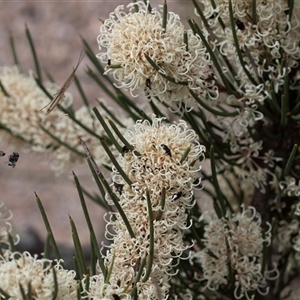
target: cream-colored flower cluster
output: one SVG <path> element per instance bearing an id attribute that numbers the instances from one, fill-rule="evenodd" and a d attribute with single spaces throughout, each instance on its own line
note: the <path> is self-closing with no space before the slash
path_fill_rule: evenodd
<path id="1" fill-rule="evenodd" d="M 189 227 L 187 219 L 186 209 L 192 208 L 195 203 L 193 199 L 193 188 L 200 168 L 199 161 L 204 158 L 205 147 L 199 144 L 195 132 L 189 129 L 183 121 L 177 124 L 167 124 L 160 118 L 153 118 L 152 122 L 146 121 L 138 121 L 134 127 L 125 134 L 125 138 L 135 148 L 132 152 L 126 149 L 119 159 L 119 164 L 132 182 L 130 187 L 115 168 L 113 178 L 113 187 L 119 199 L 119 203 L 127 217 L 135 237 L 130 236 L 123 220 L 118 212 L 111 212 L 108 216 L 106 231 L 106 237 L 113 242 L 108 248 L 105 260 L 106 268 L 113 267 L 109 283 L 105 283 L 102 273 L 91 278 L 91 287 L 89 294 L 90 299 L 100 299 L 105 298 L 112 299 L 114 294 L 123 299 L 131 299 L 132 288 L 134 284 L 143 259 L 147 261 L 144 267 L 140 281 L 137 285 L 137 291 L 138 299 L 166 299 L 169 286 L 168 282 L 172 273 L 173 258 L 180 258 L 183 252 L 190 247 L 183 243 L 183 231 Z M 147 192 L 149 192 L 153 214 L 154 240 L 154 253 L 150 277 L 144 281 L 145 272 L 150 255 L 150 233 L 149 212 L 147 206 Z M 162 195 L 165 190 L 165 203 L 162 208 Z M 112 206 L 112 201 L 108 200 Z"/>
<path id="2" fill-rule="evenodd" d="M 265 234 L 263 238 L 260 215 L 256 212 L 254 207 L 248 207 L 246 210 L 243 205 L 241 212 L 227 215 L 220 219 L 204 214 L 201 219 L 208 223 L 205 228 L 203 243 L 206 247 L 192 255 L 192 259 L 201 264 L 203 271 L 203 276 L 200 280 L 206 280 L 206 288 L 212 290 L 216 290 L 222 285 L 228 284 L 231 271 L 233 278 L 234 276 L 235 288 L 234 294 L 236 299 L 244 297 L 248 299 L 253 299 L 255 290 L 263 295 L 268 291 L 266 279 L 271 279 L 267 275 L 268 271 L 262 274 L 262 260 L 263 244 L 270 245 L 271 241 L 271 235 L 270 228 Z"/>
<path id="3" fill-rule="evenodd" d="M 178 15 L 171 13 L 167 13 L 166 28 L 163 27 L 163 14 L 154 8 L 149 13 L 149 6 L 140 1 L 128 5 L 129 13 L 124 12 L 122 5 L 117 7 L 100 28 L 101 33 L 98 37 L 99 48 L 106 51 L 98 54 L 98 58 L 104 63 L 108 64 L 106 74 L 112 73 L 118 87 L 129 89 L 132 95 L 140 89 L 145 90 L 148 96 L 157 97 L 174 107 L 190 102 L 191 98 L 187 88 L 192 89 L 200 95 L 208 95 L 214 98 L 218 96 L 211 74 L 211 61 L 201 41 L 193 34 L 192 30 L 185 30 Z M 161 69 L 157 71 L 147 60 L 146 55 Z M 188 43 L 183 42 L 185 32 L 188 39 Z M 134 11 L 138 6 L 138 12 Z"/>
<path id="4" fill-rule="evenodd" d="M 63 166 L 67 165 L 71 163 L 81 162 L 84 156 L 83 152 L 79 137 L 85 140 L 91 150 L 96 161 L 101 164 L 110 162 L 109 158 L 103 150 L 97 137 L 93 136 L 61 111 L 57 108 L 47 115 L 41 110 L 50 100 L 38 86 L 33 77 L 22 74 L 17 67 L 2 67 L 0 70 L 0 80 L 9 96 L 7 96 L 1 89 L 0 94 L 0 124 L 9 130 L 11 135 L 1 129 L 0 139 L 5 140 L 10 143 L 16 143 L 16 137 L 20 137 L 28 143 L 32 145 L 33 150 L 39 152 L 51 152 L 52 159 L 52 166 L 57 170 L 61 170 Z M 95 116 L 91 108 L 86 106 L 82 106 L 78 110 L 74 111 L 74 117 L 93 132 L 101 136 L 105 135 L 105 131 Z M 83 156 L 80 156 L 58 142 L 48 135 L 41 127 L 42 126 L 57 138 L 68 145 L 72 148 L 82 153 Z M 55 94 L 60 88 L 52 83 L 47 83 L 46 87 L 51 94 Z M 72 104 L 72 97 L 70 93 L 66 93 L 62 106 Z M 119 119 L 125 127 L 134 123 L 131 119 L 123 117 Z M 120 132 L 125 131 L 121 127 Z"/>
<path id="5" fill-rule="evenodd" d="M 36 150 L 40 150 L 50 148 L 50 150 L 56 147 L 57 145 L 40 127 L 40 123 L 49 130 L 56 121 L 64 115 L 60 110 L 55 110 L 50 115 L 46 116 L 45 113 L 40 111 L 42 107 L 49 103 L 49 99 L 39 87 L 33 77 L 22 74 L 16 66 L 0 67 L 0 78 L 1 82 L 9 96 L 6 96 L 2 89 L 0 92 L 0 119 L 1 125 L 6 127 L 14 136 L 18 136 L 25 140 L 26 142 L 31 143 Z M 53 84 L 48 84 L 47 88 L 51 94 L 55 94 L 58 90 L 58 87 Z M 72 102 L 72 96 L 66 92 L 67 102 Z M 2 130 L 1 138 L 8 138 Z"/>
<path id="6" fill-rule="evenodd" d="M 57 294 L 55 298 L 57 300 L 77 300 L 78 281 L 75 279 L 76 275 L 75 271 L 68 271 L 62 268 L 60 262 L 56 262 L 54 266 L 52 266 L 53 261 L 43 258 L 39 258 L 31 255 L 27 252 L 22 253 L 16 252 L 6 254 L 0 258 L 0 274 L 1 290 L 7 294 L 10 300 L 16 300 L 23 299 L 21 287 L 26 295 L 29 291 L 29 286 L 31 290 L 32 299 L 42 300 L 49 299 L 53 299 L 55 291 L 55 280 L 57 284 Z M 53 274 L 55 271 L 56 279 Z"/>
<path id="7" fill-rule="evenodd" d="M 218 126 L 222 129 L 222 136 L 225 144 L 229 143 L 233 155 L 228 155 L 228 159 L 236 159 L 240 164 L 242 170 L 241 181 L 246 180 L 264 192 L 269 176 L 275 175 L 270 173 L 268 164 L 261 163 L 267 155 L 274 163 L 282 158 L 271 157 L 269 153 L 261 153 L 265 146 L 261 141 L 253 141 L 253 134 L 261 134 L 254 129 L 260 121 L 268 126 L 267 119 L 259 106 L 265 104 L 266 99 L 272 99 L 286 93 L 284 91 L 284 84 L 287 78 L 290 84 L 289 88 L 294 89 L 299 83 L 299 77 L 296 71 L 300 56 L 300 8 L 299 1 L 293 1 L 294 5 L 285 0 L 256 1 L 248 0 L 221 0 L 215 1 L 215 5 L 209 0 L 198 0 L 203 6 L 203 13 L 208 23 L 209 28 L 203 24 L 202 29 L 211 47 L 218 53 L 222 54 L 228 62 L 224 62 L 220 64 L 223 72 L 234 92 L 230 91 L 220 79 L 219 81 L 220 97 L 215 101 L 211 101 L 212 105 L 219 105 L 228 111 L 235 110 L 236 116 L 221 116 L 214 117 L 214 123 L 218 122 Z M 230 2 L 232 6 L 232 21 L 230 14 Z M 235 31 L 238 45 L 236 45 L 233 27 Z"/>
<path id="8" fill-rule="evenodd" d="M 0 206 L 0 283 L 0 293 L 3 299 L 16 300 L 23 299 L 22 290 L 26 294 L 30 293 L 30 299 L 45 300 L 45 299 L 66 300 L 77 300 L 77 291 L 80 285 L 75 278 L 77 272 L 65 270 L 62 266 L 60 261 L 54 261 L 44 258 L 40 258 L 36 255 L 32 256 L 29 252 L 12 252 L 11 246 L 9 241 L 8 234 L 12 234 L 12 227 L 10 221 L 12 214 L 3 203 Z M 11 237 L 14 244 L 18 244 L 19 237 Z M 56 298 L 54 296 L 56 290 Z"/>
<path id="9" fill-rule="evenodd" d="M 268 0 L 270 1 L 259 0 L 255 1 L 255 19 L 253 19 L 253 0 L 232 0 L 233 15 L 235 28 L 239 46 L 242 52 L 243 59 L 247 66 L 248 70 L 255 80 L 263 81 L 266 87 L 260 92 L 265 93 L 265 89 L 272 90 L 277 93 L 280 86 L 283 86 L 285 76 L 290 73 L 292 68 L 298 65 L 298 61 L 300 57 L 300 6 L 298 1 L 294 1 L 293 12 L 289 6 L 289 1 L 283 0 Z M 230 17 L 229 0 L 216 1 L 216 8 L 213 8 L 210 0 L 199 0 L 204 6 L 204 15 L 209 19 L 208 21 L 214 32 L 215 43 L 220 49 L 221 53 L 225 55 L 235 67 L 237 72 L 237 79 L 242 81 L 246 85 L 251 85 L 248 77 L 242 67 L 237 55 Z M 221 25 L 220 19 L 223 21 L 224 29 Z M 283 58 L 285 62 L 284 66 L 281 65 Z"/>
<path id="10" fill-rule="evenodd" d="M 290 197 L 299 197 L 300 195 L 300 180 L 297 181 L 296 179 L 290 176 L 287 178 L 285 178 L 285 181 L 280 181 L 279 183 L 279 187 L 282 193 Z"/>
<path id="11" fill-rule="evenodd" d="M 284 0 L 277 1 L 273 0 L 267 1 L 259 0 L 255 1 L 256 8 L 255 19 L 253 19 L 253 1 L 231 0 L 232 6 L 235 30 L 243 62 L 239 58 L 235 43 L 230 16 L 229 1 L 225 0 L 216 1 L 216 7 L 213 6 L 210 0 L 198 0 L 203 4 L 205 16 L 211 29 L 207 34 L 213 46 L 217 48 L 228 60 L 234 72 L 230 71 L 229 66 L 223 65 L 223 71 L 237 92 L 235 95 L 225 96 L 218 99 L 219 102 L 233 106 L 238 114 L 231 118 L 218 117 L 225 134 L 224 139 L 237 146 L 237 141 L 248 140 L 248 127 L 252 128 L 259 120 L 263 120 L 264 116 L 257 104 L 263 104 L 267 98 L 272 98 L 272 93 L 276 93 L 283 88 L 285 79 L 298 64 L 300 56 L 300 6 L 296 0 L 290 17 L 289 2 Z M 300 82 L 295 79 L 290 82 L 296 85 Z M 245 69 L 241 66 L 245 64 Z"/>

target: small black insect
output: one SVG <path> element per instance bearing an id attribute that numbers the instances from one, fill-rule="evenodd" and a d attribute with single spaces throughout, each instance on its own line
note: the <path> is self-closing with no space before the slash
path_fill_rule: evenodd
<path id="1" fill-rule="evenodd" d="M 111 64 L 111 59 L 110 60 L 109 58 L 107 63 L 109 67 Z"/>
<path id="2" fill-rule="evenodd" d="M 238 19 L 234 19 L 235 21 L 235 23 L 238 28 L 238 29 L 243 30 L 245 29 L 245 26 L 243 22 Z"/>
<path id="3" fill-rule="evenodd" d="M 6 153 L 4 151 L 0 150 L 0 156 L 5 156 Z"/>
<path id="4" fill-rule="evenodd" d="M 147 77 L 146 82 L 145 84 L 147 88 L 151 90 L 151 86 L 152 84 L 150 79 L 148 78 Z"/>
<path id="5" fill-rule="evenodd" d="M 183 193 L 181 191 L 173 195 L 172 200 L 176 200 L 180 198 L 181 197 Z"/>
<path id="6" fill-rule="evenodd" d="M 122 148 L 122 152 L 123 156 L 124 154 L 129 152 L 130 151 L 127 146 L 123 146 Z"/>
<path id="7" fill-rule="evenodd" d="M 118 191 L 121 196 L 122 193 L 124 184 L 123 186 L 123 184 L 119 184 L 115 182 L 114 181 L 114 186 L 116 190 L 117 191 Z"/>
<path id="8" fill-rule="evenodd" d="M 112 294 L 114 300 L 120 300 L 121 299 L 118 295 L 114 294 Z"/>
<path id="9" fill-rule="evenodd" d="M 8 165 L 11 166 L 13 168 L 15 168 L 17 162 L 19 158 L 19 154 L 16 152 L 12 152 L 14 153 L 10 154 L 8 160 L 9 158 Z"/>
<path id="10" fill-rule="evenodd" d="M 168 147 L 167 145 L 163 144 L 159 145 L 162 147 L 166 154 L 170 156 L 171 158 L 171 151 Z"/>

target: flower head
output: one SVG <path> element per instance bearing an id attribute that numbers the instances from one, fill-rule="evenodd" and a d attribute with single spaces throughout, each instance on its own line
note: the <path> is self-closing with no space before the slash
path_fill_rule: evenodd
<path id="1" fill-rule="evenodd" d="M 22 287 L 25 293 L 27 294 L 29 283 L 31 287 L 31 293 L 35 299 L 51 299 L 53 296 L 55 288 L 55 281 L 53 273 L 54 271 L 56 274 L 57 290 L 57 297 L 54 299 L 61 300 L 73 300 L 77 299 L 77 290 L 78 284 L 75 278 L 76 274 L 75 271 L 68 271 L 62 268 L 59 262 L 54 265 L 53 270 L 51 266 L 52 261 L 43 258 L 38 260 L 37 256 L 32 256 L 27 252 L 22 253 L 14 252 L 0 258 L 0 273 L 1 289 L 11 297 L 10 299 L 22 299 L 22 296 L 20 286 Z"/>
<path id="2" fill-rule="evenodd" d="M 230 16 L 229 0 L 224 0 L 216 1 L 216 7 L 212 6 L 211 1 L 207 0 L 199 0 L 204 6 L 204 12 L 209 24 L 213 29 L 216 40 L 215 44 L 219 47 L 222 54 L 225 55 L 236 69 L 237 73 L 237 79 L 241 81 L 242 86 L 249 84 L 256 86 L 246 73 L 237 57 L 237 50 L 232 29 L 232 25 L 234 26 L 238 42 L 238 46 L 242 51 L 242 57 L 247 69 L 253 78 L 265 84 L 265 88 L 261 91 L 265 99 L 267 96 L 266 90 L 273 90 L 277 93 L 279 88 L 283 86 L 285 76 L 291 72 L 294 67 L 298 66 L 298 61 L 300 57 L 300 7 L 296 0 L 293 8 L 289 7 L 289 1 L 283 0 L 268 0 L 270 1 L 259 0 L 255 1 L 255 18 L 253 15 L 253 1 L 231 0 L 234 24 L 233 25 Z M 221 18 L 224 28 L 220 25 Z M 284 68 L 282 65 L 282 59 L 285 63 Z"/>
<path id="3" fill-rule="evenodd" d="M 0 68 L 0 80 L 5 89 L 8 94 L 8 97 L 4 92 L 0 91 L 0 112 L 1 124 L 7 128 L 13 135 L 19 137 L 33 145 L 33 148 L 48 151 L 50 146 L 52 150 L 57 144 L 41 129 L 40 124 L 49 129 L 51 125 L 64 115 L 60 110 L 56 110 L 50 115 L 46 116 L 45 113 L 40 111 L 42 107 L 49 103 L 49 99 L 44 92 L 40 89 L 32 76 L 27 76 L 21 73 L 19 69 L 15 66 L 11 67 L 8 66 Z M 49 92 L 55 94 L 59 88 L 56 85 L 48 83 L 46 87 Z M 72 96 L 67 92 L 65 102 L 72 102 Z M 7 138 L 2 129 L 1 138 Z"/>
<path id="4" fill-rule="evenodd" d="M 211 63 L 203 45 L 197 37 L 193 34 L 191 30 L 185 31 L 178 15 L 169 12 L 167 16 L 166 28 L 163 27 L 163 14 L 154 8 L 149 13 L 149 6 L 140 1 L 128 5 L 129 13 L 125 13 L 122 5 L 117 7 L 114 11 L 101 27 L 101 32 L 98 38 L 100 49 L 105 48 L 105 52 L 98 54 L 98 58 L 105 63 L 109 61 L 114 67 L 108 65 L 106 74 L 113 73 L 114 78 L 117 82 L 117 87 L 129 89 L 132 94 L 134 90 L 145 89 L 148 96 L 156 96 L 169 103 L 189 102 L 190 97 L 187 87 L 191 88 L 203 94 L 211 93 L 211 96 L 215 95 L 215 91 L 208 67 Z M 159 73 L 149 62 L 146 56 L 150 57 L 160 69 Z M 188 37 L 188 48 L 184 41 L 184 34 L 186 33 Z M 132 11 L 138 6 L 138 12 Z M 167 79 L 167 77 L 172 78 L 172 80 Z"/>
<path id="5" fill-rule="evenodd" d="M 228 283 L 229 269 L 230 267 L 234 273 L 235 287 L 235 298 L 240 299 L 243 295 L 248 299 L 253 299 L 252 292 L 257 291 L 263 293 L 267 286 L 265 275 L 261 273 L 262 269 L 262 257 L 263 243 L 271 244 L 271 236 L 270 231 L 265 233 L 265 238 L 263 238 L 261 224 L 261 219 L 260 215 L 256 213 L 254 207 L 250 207 L 246 209 L 243 207 L 242 213 L 228 214 L 224 217 L 220 219 L 214 218 L 210 220 L 205 228 L 203 243 L 206 247 L 192 256 L 201 264 L 203 271 L 203 277 L 207 282 L 206 287 L 212 290 L 216 290 L 220 285 Z"/>
<path id="6" fill-rule="evenodd" d="M 6 134 L 2 128 L 0 138 L 8 140 L 16 143 L 18 139 L 14 136 L 20 137 L 23 140 L 31 145 L 32 150 L 43 153 L 52 151 L 52 167 L 59 171 L 67 164 L 81 162 L 85 155 L 79 156 L 78 152 L 83 153 L 79 138 L 82 137 L 89 146 L 97 163 L 103 163 L 108 164 L 110 161 L 108 156 L 101 148 L 98 138 L 90 134 L 81 126 L 75 123 L 69 116 L 65 115 L 63 111 L 56 109 L 47 115 L 40 109 L 49 103 L 49 99 L 44 92 L 40 89 L 32 76 L 27 76 L 21 73 L 17 67 L 2 67 L 0 70 L 0 80 L 6 91 L 10 95 L 6 96 L 4 92 L 0 91 L 0 112 L 1 124 L 13 134 Z M 106 134 L 100 123 L 95 117 L 91 107 L 83 106 L 74 111 L 74 118 L 80 122 L 92 132 L 94 132 L 100 136 Z M 45 85 L 50 93 L 54 94 L 60 89 L 55 84 L 47 82 Z M 66 106 L 72 104 L 72 97 L 70 93 L 65 93 L 65 98 L 61 105 Z M 119 119 L 125 127 L 131 125 L 133 121 L 129 118 L 123 117 Z M 55 139 L 59 140 L 71 147 L 73 151 L 61 144 Z M 47 134 L 45 130 L 50 132 L 56 139 Z M 121 127 L 120 132 L 125 131 Z"/>
<path id="7" fill-rule="evenodd" d="M 119 203 L 129 222 L 135 237 L 130 235 L 119 212 L 110 212 L 107 217 L 106 238 L 111 240 L 112 244 L 105 247 L 109 249 L 105 258 L 106 268 L 112 268 L 112 272 L 109 285 L 105 285 L 103 275 L 97 275 L 92 278 L 89 297 L 101 299 L 105 297 L 110 299 L 114 293 L 125 299 L 131 291 L 127 289 L 134 284 L 143 259 L 150 256 L 150 234 L 149 213 L 147 203 L 147 193 L 149 193 L 153 215 L 154 249 L 152 266 L 150 276 L 145 282 L 141 280 L 137 285 L 138 298 L 145 299 L 159 299 L 158 294 L 162 295 L 161 299 L 166 299 L 172 270 L 173 258 L 180 258 L 183 252 L 190 247 L 183 242 L 183 233 L 188 227 L 186 210 L 195 205 L 192 197 L 194 182 L 197 177 L 197 172 L 200 168 L 198 161 L 204 158 L 205 147 L 199 144 L 195 132 L 189 129 L 186 124 L 182 121 L 177 124 L 164 123 L 162 118 L 153 117 L 152 122 L 146 120 L 137 122 L 133 128 L 125 133 L 125 137 L 129 144 L 133 147 L 134 151 L 126 150 L 119 158 L 119 164 L 132 182 L 129 186 L 116 169 L 113 169 L 113 188 L 119 199 Z M 165 195 L 165 203 L 162 208 L 162 195 L 164 189 Z M 112 201 L 108 199 L 109 204 L 113 205 Z"/>

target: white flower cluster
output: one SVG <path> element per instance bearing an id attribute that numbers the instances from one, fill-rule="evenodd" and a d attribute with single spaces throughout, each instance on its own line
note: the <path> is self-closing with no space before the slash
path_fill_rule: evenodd
<path id="1" fill-rule="evenodd" d="M 189 227 L 187 219 L 186 209 L 191 208 L 194 204 L 192 191 L 197 174 L 200 169 L 199 160 L 204 158 L 205 147 L 199 144 L 195 132 L 187 128 L 186 124 L 182 121 L 178 124 L 167 124 L 160 118 L 153 118 L 152 123 L 148 121 L 138 121 L 133 130 L 126 132 L 125 137 L 134 150 L 133 152 L 125 150 L 123 156 L 120 155 L 119 164 L 132 182 L 130 187 L 115 169 L 113 179 L 113 186 L 119 198 L 119 203 L 127 217 L 135 237 L 130 236 L 123 220 L 118 212 L 111 212 L 107 221 L 106 236 L 112 243 L 108 248 L 107 254 L 105 258 L 105 264 L 108 269 L 112 268 L 109 284 L 105 283 L 102 274 L 91 277 L 91 288 L 89 292 L 89 299 L 114 299 L 113 294 L 123 299 L 132 299 L 130 295 L 143 259 L 149 260 L 150 252 L 149 238 L 150 234 L 149 212 L 147 206 L 147 192 L 149 192 L 153 214 L 154 240 L 154 253 L 150 276 L 148 280 L 143 281 L 147 264 L 143 269 L 141 280 L 137 285 L 137 291 L 138 299 L 166 299 L 169 286 L 168 282 L 172 273 L 172 264 L 173 258 L 180 258 L 183 252 L 189 247 L 183 243 L 183 231 Z M 165 203 L 162 208 L 162 195 L 165 190 Z M 184 157 L 189 149 L 188 155 Z M 112 206 L 112 201 L 108 200 Z"/>
<path id="2" fill-rule="evenodd" d="M 279 183 L 279 187 L 282 193 L 290 197 L 299 197 L 300 195 L 300 180 L 297 181 L 295 178 L 289 176 L 289 177 L 284 180 L 286 181 L 280 181 Z"/>
<path id="3" fill-rule="evenodd" d="M 185 30 L 178 15 L 171 13 L 167 13 L 166 28 L 163 27 L 163 14 L 154 8 L 149 13 L 149 7 L 142 0 L 128 5 L 129 13 L 123 11 L 124 6 L 118 6 L 100 28 L 101 33 L 98 37 L 99 49 L 106 48 L 105 52 L 98 54 L 98 58 L 103 62 L 108 64 L 106 74 L 111 73 L 116 81 L 119 88 L 129 89 L 132 95 L 135 90 L 145 89 L 147 96 L 158 97 L 172 106 L 190 102 L 191 98 L 188 88 L 203 96 L 208 95 L 214 98 L 218 96 L 210 71 L 211 62 L 205 48 L 200 40 L 193 34 L 192 30 Z M 146 55 L 161 69 L 157 71 L 147 60 Z M 188 38 L 188 45 L 184 41 L 185 32 Z M 134 11 L 138 6 L 138 12 Z"/>
<path id="4" fill-rule="evenodd" d="M 83 153 L 79 138 L 83 138 L 88 144 L 97 163 L 109 164 L 109 158 L 103 150 L 97 137 L 93 136 L 58 109 L 53 110 L 51 114 L 45 115 L 45 112 L 40 110 L 51 101 L 39 87 L 32 76 L 26 76 L 19 71 L 17 67 L 0 67 L 0 80 L 9 96 L 5 95 L 4 91 L 0 91 L 0 124 L 9 130 L 13 135 L 21 138 L 32 145 L 33 150 L 39 152 L 53 152 L 54 159 L 53 168 L 61 170 L 63 166 L 71 163 L 80 162 L 85 155 L 80 156 L 64 146 L 60 144 L 47 134 L 41 127 L 42 126 L 57 138 L 79 152 Z M 83 106 L 74 112 L 74 117 L 92 131 L 101 136 L 106 133 L 90 107 Z M 56 85 L 48 83 L 46 87 L 51 94 L 55 94 L 59 89 Z M 9 142 L 11 141 L 12 135 L 1 130 L 0 138 Z M 119 119 L 126 127 L 134 122 L 130 119 L 124 117 Z M 71 94 L 65 93 L 64 103 L 70 104 L 72 100 Z M 120 132 L 125 131 L 121 127 Z M 14 143 L 18 140 L 14 138 Z"/>
<path id="5" fill-rule="evenodd" d="M 215 5 L 209 0 L 198 0 L 203 6 L 203 13 L 208 23 L 209 28 L 203 24 L 201 28 L 208 41 L 215 52 L 223 55 L 227 61 L 221 64 L 223 74 L 228 80 L 234 92 L 230 92 L 219 79 L 220 96 L 217 100 L 212 101 L 212 105 L 219 105 L 228 111 L 235 111 L 236 115 L 231 117 L 217 116 L 218 125 L 222 130 L 224 143 L 230 143 L 232 155 L 228 155 L 228 159 L 234 159 L 238 161 L 242 170 L 241 181 L 247 181 L 264 192 L 268 176 L 274 176 L 268 170 L 268 163 L 277 161 L 281 159 L 270 153 L 263 154 L 262 151 L 265 147 L 261 140 L 253 141 L 253 134 L 261 134 L 255 130 L 259 121 L 263 121 L 265 125 L 269 125 L 259 105 L 264 105 L 265 101 L 284 94 L 284 83 L 288 77 L 290 89 L 295 89 L 299 82 L 299 78 L 294 74 L 299 63 L 300 53 L 300 8 L 299 1 L 293 1 L 293 8 L 288 7 L 291 3 L 285 0 L 256 1 L 248 0 L 222 0 L 214 1 Z M 238 46 L 236 44 L 233 29 L 235 29 Z M 232 6 L 232 21 L 230 15 L 230 2 Z M 263 161 L 268 157 L 268 162 Z"/>
<path id="6" fill-rule="evenodd" d="M 207 281 L 206 288 L 213 290 L 217 290 L 219 286 L 228 284 L 230 273 L 234 275 L 235 289 L 234 293 L 236 300 L 245 297 L 248 299 L 253 299 L 253 292 L 257 291 L 262 294 L 268 291 L 266 280 L 267 271 L 262 275 L 262 258 L 263 242 L 270 246 L 271 240 L 271 230 L 266 231 L 263 239 L 261 224 L 261 216 L 256 212 L 254 207 L 249 207 L 246 209 L 242 206 L 242 212 L 233 214 L 228 214 L 224 217 L 220 219 L 215 217 L 209 218 L 204 215 L 200 218 L 209 223 L 205 228 L 203 243 L 206 247 L 201 250 L 193 254 L 192 259 L 201 264 L 203 271 L 203 280 Z"/>
<path id="7" fill-rule="evenodd" d="M 49 103 L 49 99 L 39 87 L 33 77 L 22 74 L 16 66 L 0 67 L 0 78 L 1 82 L 9 96 L 6 96 L 2 89 L 0 92 L 0 119 L 1 125 L 5 127 L 12 132 L 13 135 L 18 136 L 28 142 L 32 143 L 35 148 L 46 148 L 52 145 L 52 149 L 57 146 L 45 132 L 40 128 L 39 124 L 45 124 L 45 128 L 50 128 L 64 114 L 59 110 L 54 110 L 52 114 L 46 116 L 44 112 L 40 112 L 40 109 Z M 50 93 L 55 94 L 59 88 L 52 84 L 46 85 Z M 67 102 L 72 101 L 72 96 L 66 92 Z M 1 138 L 5 138 L 4 132 L 2 130 Z"/>
<path id="8" fill-rule="evenodd" d="M 243 59 L 247 66 L 248 70 L 255 79 L 262 79 L 265 84 L 264 89 L 274 90 L 276 93 L 280 86 L 284 85 L 284 78 L 298 63 L 300 56 L 300 6 L 297 0 L 291 13 L 288 0 L 268 0 L 270 1 L 259 0 L 255 1 L 255 19 L 253 19 L 253 0 L 231 0 L 232 4 L 234 23 L 239 46 L 242 51 Z M 229 0 L 216 1 L 216 8 L 213 8 L 210 0 L 199 0 L 204 6 L 204 15 L 209 19 L 208 21 L 213 30 L 215 40 L 215 45 L 219 47 L 222 54 L 226 56 L 236 69 L 237 73 L 237 79 L 242 81 L 244 85 L 254 88 L 256 84 L 251 84 L 238 59 L 230 17 Z M 285 62 L 285 67 L 280 66 L 283 58 Z M 266 93 L 262 89 L 261 94 Z M 223 23 L 224 27 L 222 27 L 221 22 Z"/>
<path id="9" fill-rule="evenodd" d="M 22 290 L 26 294 L 31 293 L 30 299 L 45 300 L 45 299 L 66 300 L 77 300 L 77 291 L 80 283 L 75 279 L 76 275 L 76 271 L 68 271 L 63 268 L 60 261 L 54 261 L 43 258 L 38 258 L 37 255 L 32 256 L 29 252 L 12 252 L 7 234 L 12 234 L 12 224 L 9 222 L 12 217 L 12 213 L 2 203 L 0 206 L 0 280 L 0 298 L 12 300 L 16 300 L 23 299 Z M 19 238 L 18 236 L 12 239 L 14 244 L 18 244 Z M 54 296 L 56 290 L 56 298 Z"/>
<path id="10" fill-rule="evenodd" d="M 68 271 L 62 268 L 60 262 L 56 262 L 54 266 L 52 266 L 53 261 L 43 258 L 37 258 L 37 256 L 32 256 L 27 252 L 22 253 L 16 252 L 12 252 L 0 257 L 0 274 L 1 290 L 7 294 L 10 300 L 16 300 L 23 299 L 21 287 L 26 295 L 29 291 L 29 286 L 31 290 L 32 299 L 42 300 L 49 299 L 53 299 L 55 291 L 55 280 L 57 284 L 57 293 L 55 299 L 58 300 L 77 300 L 77 295 L 78 283 L 75 278 L 76 274 L 75 271 Z M 56 275 L 56 281 L 54 275 L 54 271 Z"/>

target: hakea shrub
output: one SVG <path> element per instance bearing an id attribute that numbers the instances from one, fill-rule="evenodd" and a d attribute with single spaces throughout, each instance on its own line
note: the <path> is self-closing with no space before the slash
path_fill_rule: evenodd
<path id="1" fill-rule="evenodd" d="M 87 72 L 124 112 L 125 117 L 92 109 L 87 105 L 75 111 L 61 103 L 62 112 L 57 109 L 45 116 L 39 111 L 48 101 L 33 79 L 20 74 L 17 69 L 1 68 L 0 125 L 10 134 L 21 137 L 38 149 L 53 150 L 60 161 L 73 161 L 68 149 L 85 152 L 101 195 L 96 197 L 85 191 L 90 198 L 107 208 L 105 234 L 108 244 L 99 249 L 84 204 L 84 197 L 79 183 L 75 179 L 91 235 L 92 266 L 90 272 L 81 254 L 80 243 L 76 241 L 75 273 L 63 270 L 61 261 L 51 262 L 46 259 L 12 251 L 11 238 L 5 233 L 10 227 L 6 225 L 0 231 L 1 242 L 4 246 L 1 255 L 1 270 L 17 270 L 1 272 L 5 290 L 2 298 L 19 297 L 21 290 L 9 290 L 9 286 L 27 288 L 36 275 L 27 272 L 25 260 L 42 279 L 36 286 L 34 297 L 44 299 L 51 289 L 65 299 L 75 297 L 89 300 L 150 299 L 250 299 L 270 299 L 291 300 L 298 299 L 294 284 L 299 280 L 300 248 L 300 172 L 299 155 L 300 101 L 300 1 L 290 0 L 269 1 L 255 0 L 192 0 L 197 18 L 187 18 L 191 29 L 185 29 L 178 15 L 167 11 L 167 3 L 153 9 L 148 1 L 134 1 L 126 7 L 118 6 L 101 25 L 98 41 L 100 52 L 96 56 L 84 40 L 86 52 L 99 75 L 89 68 Z M 106 180 L 98 164 L 103 164 L 102 157 L 109 157 L 112 167 L 106 166 L 112 173 L 110 180 Z M 45 84 L 44 88 L 53 93 L 59 89 Z M 206 168 L 201 169 L 204 154 L 208 158 Z M 129 91 L 135 102 L 120 89 Z M 66 286 L 61 286 L 60 278 L 65 278 Z M 201 192 L 194 192 L 201 181 Z M 11 279 L 13 271 L 18 275 Z"/>
<path id="2" fill-rule="evenodd" d="M 186 123 L 170 124 L 166 123 L 160 118 L 153 118 L 152 123 L 148 121 L 138 121 L 132 130 L 126 132 L 125 137 L 134 150 L 125 149 L 123 155 L 119 155 L 119 163 L 131 182 L 130 186 L 115 168 L 113 175 L 113 187 L 119 199 L 119 203 L 127 218 L 133 233 L 129 232 L 119 212 L 110 212 L 107 217 L 106 236 L 112 243 L 106 247 L 107 251 L 105 263 L 108 269 L 112 267 L 109 284 L 105 284 L 105 278 L 102 274 L 91 277 L 90 299 L 110 298 L 116 295 L 122 299 L 129 299 L 138 273 L 141 267 L 143 268 L 142 262 L 146 259 L 146 265 L 142 271 L 141 280 L 137 285 L 137 299 L 158 299 L 158 293 L 163 299 L 167 296 L 174 263 L 190 246 L 183 243 L 183 232 L 190 227 L 186 210 L 191 208 L 196 204 L 193 195 L 193 188 L 200 183 L 197 172 L 201 169 L 200 162 L 204 159 L 205 147 L 199 144 L 195 132 L 187 127 Z M 147 204 L 147 196 L 151 203 L 151 213 Z M 152 233 L 153 232 L 153 241 L 148 240 Z M 153 229 L 150 224 L 153 217 Z M 109 204 L 114 205 L 110 199 Z M 147 265 L 151 262 L 151 266 Z"/>

